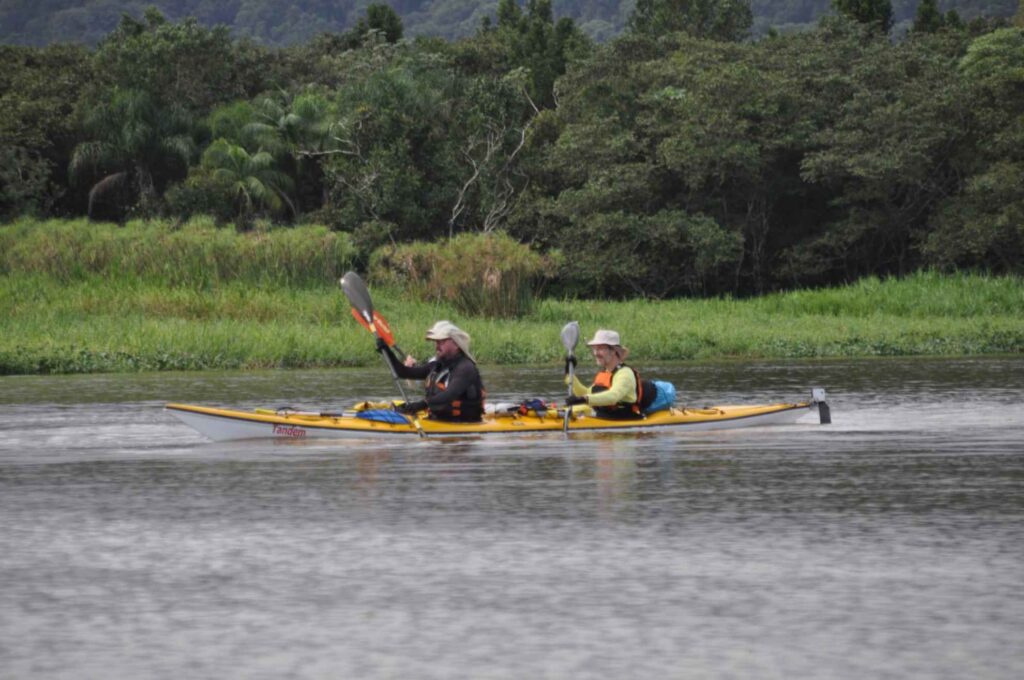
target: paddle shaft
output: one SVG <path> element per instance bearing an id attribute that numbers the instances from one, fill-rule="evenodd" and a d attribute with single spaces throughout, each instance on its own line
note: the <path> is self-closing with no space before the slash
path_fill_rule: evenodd
<path id="1" fill-rule="evenodd" d="M 569 380 L 567 396 L 573 396 L 574 368 L 571 359 L 575 357 L 570 352 L 569 356 L 570 357 L 568 374 Z M 567 404 L 565 408 L 563 427 L 563 432 L 568 433 L 572 410 L 571 406 Z"/>
<path id="2" fill-rule="evenodd" d="M 571 397 L 573 395 L 575 348 L 578 342 L 579 334 L 579 326 L 577 321 L 571 321 L 562 328 L 561 335 L 561 339 L 566 350 L 568 369 L 568 375 L 569 379 L 568 384 L 567 396 Z M 568 434 L 572 410 L 570 405 L 566 403 L 563 425 L 563 433 Z"/>
<path id="3" fill-rule="evenodd" d="M 388 368 L 391 373 L 393 380 L 401 395 L 404 402 L 408 403 L 409 400 L 401 384 L 401 381 L 393 364 L 391 359 L 382 352 L 381 355 Z M 426 436 L 419 421 L 418 417 L 414 414 L 409 414 L 409 418 L 416 429 L 420 439 Z M 370 327 L 377 339 L 381 337 L 371 320 Z M 370 319 L 372 319 L 372 310 Z"/>
<path id="4" fill-rule="evenodd" d="M 408 402 L 408 398 L 401 384 L 401 381 L 394 366 L 389 358 L 382 353 L 381 355 L 384 362 L 387 366 L 393 378 L 394 382 L 402 397 L 403 401 Z"/>

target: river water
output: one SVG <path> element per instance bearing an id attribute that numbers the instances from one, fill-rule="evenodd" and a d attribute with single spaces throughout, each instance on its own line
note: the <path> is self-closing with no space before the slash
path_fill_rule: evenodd
<path id="1" fill-rule="evenodd" d="M 798 425 L 703 433 L 384 442 L 268 441 L 211 444 L 161 410 L 165 401 L 237 406 L 343 407 L 361 399 L 395 395 L 382 370 L 0 378 L 0 677 L 7 678 L 911 678 L 1024 678 L 1024 357 L 968 360 L 887 360 L 646 366 L 645 374 L 674 381 L 685 404 L 754 403 L 803 399 L 813 385 L 829 388 L 834 424 L 819 426 L 813 415 Z M 493 401 L 560 395 L 560 368 L 484 369 Z"/>

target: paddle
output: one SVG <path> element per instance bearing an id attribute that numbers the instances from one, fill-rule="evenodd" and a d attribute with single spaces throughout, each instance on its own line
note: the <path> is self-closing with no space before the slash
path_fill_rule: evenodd
<path id="1" fill-rule="evenodd" d="M 561 339 L 566 351 L 566 357 L 568 364 L 568 375 L 569 379 L 568 396 L 573 396 L 574 367 L 572 359 L 575 359 L 574 350 L 579 340 L 579 325 L 577 321 L 571 321 L 562 328 L 561 335 Z M 563 432 L 567 434 L 568 432 L 572 409 L 567 403 L 565 410 L 563 426 Z"/>
<path id="2" fill-rule="evenodd" d="M 354 312 L 358 313 L 361 324 L 373 333 L 375 337 L 385 339 L 375 321 L 375 314 L 371 297 L 365 284 L 357 274 L 349 271 L 340 280 L 340 284 L 351 304 Z M 382 356 L 404 401 L 409 402 L 394 366 L 388 358 Z M 422 436 L 423 432 L 419 425 L 418 421 L 414 416 L 413 421 Z M 383 327 L 387 328 L 387 332 L 390 336 L 390 328 L 384 323 Z"/>
<path id="3" fill-rule="evenodd" d="M 373 326 L 376 330 L 376 334 L 391 348 L 398 352 L 403 359 L 409 355 L 397 345 L 389 324 L 378 311 L 374 309 L 372 313 Z M 373 334 L 374 331 L 369 324 L 363 317 L 361 312 L 352 306 L 351 310 L 352 316 L 365 328 Z"/>

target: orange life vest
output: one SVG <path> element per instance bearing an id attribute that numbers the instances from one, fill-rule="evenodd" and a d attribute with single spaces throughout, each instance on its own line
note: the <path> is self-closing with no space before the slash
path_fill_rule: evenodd
<path id="1" fill-rule="evenodd" d="M 613 381 L 614 375 L 620 368 L 627 368 L 633 373 L 636 383 L 636 401 L 625 401 L 609 406 L 593 407 L 598 416 L 609 417 L 622 417 L 627 416 L 638 417 L 642 416 L 640 405 L 643 401 L 643 384 L 637 371 L 625 364 L 621 364 L 611 371 L 601 371 L 596 374 L 591 390 L 592 394 L 610 390 Z"/>

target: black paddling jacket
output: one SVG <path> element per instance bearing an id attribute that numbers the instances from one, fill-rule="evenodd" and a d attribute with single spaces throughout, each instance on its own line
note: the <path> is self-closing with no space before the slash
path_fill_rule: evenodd
<path id="1" fill-rule="evenodd" d="M 475 363 L 463 354 L 448 362 L 435 358 L 411 367 L 405 366 L 389 350 L 384 353 L 395 369 L 396 373 L 401 379 L 425 379 L 427 405 L 432 418 L 442 420 L 462 422 L 478 422 L 483 418 L 485 391 L 480 374 Z"/>

